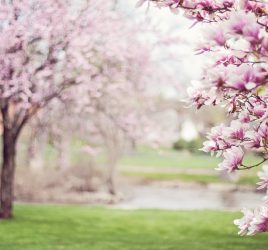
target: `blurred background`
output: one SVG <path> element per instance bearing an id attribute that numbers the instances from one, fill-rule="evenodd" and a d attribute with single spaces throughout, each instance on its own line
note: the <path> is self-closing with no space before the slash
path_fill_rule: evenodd
<path id="1" fill-rule="evenodd" d="M 15 201 L 26 202 L 98 204 L 107 204 L 124 208 L 185 208 L 189 209 L 222 208 L 237 209 L 245 205 L 253 206 L 259 198 L 258 194 L 253 193 L 257 179 L 253 173 L 246 172 L 233 176 L 222 174 L 214 170 L 220 160 L 200 151 L 207 132 L 215 125 L 225 122 L 226 118 L 221 108 L 205 109 L 198 112 L 183 101 L 187 96 L 187 87 L 201 75 L 204 62 L 207 58 L 195 55 L 194 50 L 199 34 L 198 28 L 190 29 L 191 23 L 182 16 L 172 15 L 166 10 L 135 8 L 136 1 L 114 1 L 114 10 L 127 25 L 121 30 L 102 38 L 108 43 L 120 38 L 120 42 L 114 48 L 108 67 L 119 60 L 116 55 L 118 49 L 122 55 L 121 66 L 114 69 L 117 74 L 106 76 L 99 80 L 100 88 L 85 92 L 83 88 L 71 89 L 64 92 L 61 98 L 54 100 L 34 117 L 24 130 L 18 145 L 18 167 L 16 175 Z M 248 199 L 237 198 L 240 192 L 246 192 Z M 258 156 L 252 153 L 247 161 L 254 162 Z M 134 30 L 136 30 L 130 37 L 129 32 Z M 194 197 L 199 197 L 198 202 Z"/>
<path id="2" fill-rule="evenodd" d="M 61 249 L 79 250 L 132 249 L 154 250 L 159 249 L 234 249 L 267 249 L 267 239 L 262 236 L 243 240 L 236 235 L 236 227 L 232 225 L 233 219 L 239 217 L 237 211 L 244 207 L 252 208 L 260 203 L 261 195 L 256 189 L 258 168 L 233 175 L 224 174 L 214 170 L 221 159 L 209 155 L 199 150 L 211 127 L 229 121 L 221 107 L 211 109 L 207 108 L 197 111 L 187 103 L 187 89 L 191 83 L 201 76 L 203 64 L 210 58 L 195 54 L 194 48 L 202 38 L 199 27 L 191 28 L 192 22 L 180 15 L 173 15 L 167 10 L 143 7 L 135 8 L 137 0 L 110 0 L 111 15 L 105 16 L 101 9 L 96 8 L 93 19 L 97 18 L 99 27 L 91 37 L 78 37 L 76 43 L 92 42 L 94 49 L 90 52 L 93 61 L 89 63 L 98 69 L 98 76 L 89 79 L 92 83 L 68 88 L 36 114 L 24 128 L 18 142 L 17 153 L 17 166 L 15 176 L 15 218 L 12 222 L 0 221 L 0 249 L 6 250 Z M 255 153 L 250 153 L 245 161 L 253 164 L 259 156 Z M 87 64 L 81 59 L 76 66 L 87 69 Z"/>

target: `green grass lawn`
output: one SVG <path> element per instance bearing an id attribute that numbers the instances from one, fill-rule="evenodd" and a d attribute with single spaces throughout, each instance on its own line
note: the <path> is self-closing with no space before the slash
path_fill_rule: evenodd
<path id="1" fill-rule="evenodd" d="M 268 235 L 266 234 L 250 237 L 241 237 L 237 236 L 237 229 L 232 223 L 233 219 L 241 215 L 237 213 L 214 211 L 177 211 L 145 210 L 130 210 L 126 211 L 101 208 L 94 208 L 79 206 L 59 206 L 37 205 L 17 205 L 15 211 L 15 218 L 11 221 L 0 221 L 0 249 L 3 250 L 161 250 L 234 250 L 268 250 Z"/>
<path id="2" fill-rule="evenodd" d="M 204 184 L 222 182 L 228 182 L 228 180 L 223 180 L 219 178 L 217 170 L 213 171 L 221 160 L 220 158 L 213 157 L 208 154 L 196 153 L 195 154 L 187 152 L 168 149 L 163 149 L 158 151 L 154 149 L 146 147 L 140 147 L 137 151 L 124 157 L 120 163 L 121 167 L 121 174 L 128 176 L 132 176 L 139 177 L 150 180 L 178 180 L 199 182 Z M 247 171 L 241 171 L 239 180 L 236 182 L 239 184 L 246 184 L 255 185 L 258 180 L 256 173 L 261 167 Z M 252 154 L 248 154 L 243 162 L 249 165 L 255 164 L 260 161 L 260 158 Z M 212 170 L 211 174 L 196 172 L 198 173 L 183 173 L 185 169 L 195 170 L 196 169 Z M 183 170 L 182 173 L 167 172 L 163 172 L 164 168 L 168 169 L 173 168 L 179 170 Z M 146 168 L 150 167 L 150 171 L 145 172 Z M 132 169 L 128 169 L 127 167 L 131 167 Z M 134 166 L 135 171 L 132 171 Z"/>
<path id="3" fill-rule="evenodd" d="M 177 180 L 195 182 L 202 184 L 217 183 L 233 183 L 233 182 L 226 180 L 222 179 L 218 176 L 216 175 L 217 173 L 215 169 L 215 175 L 204 174 L 200 174 L 178 173 L 171 173 L 149 172 L 138 172 L 122 171 L 121 174 L 125 176 L 138 177 L 140 177 L 146 180 L 159 181 L 173 181 Z M 244 172 L 243 174 L 235 183 L 243 185 L 256 185 L 256 184 L 259 180 L 256 174 L 249 174 Z"/>
<path id="4" fill-rule="evenodd" d="M 193 155 L 193 154 L 187 152 L 183 152 L 177 151 L 171 149 L 167 150 L 157 150 L 149 148 L 142 147 L 135 152 L 124 157 L 121 161 L 121 165 L 133 166 L 148 167 L 169 167 L 192 168 L 212 168 L 216 167 L 219 162 L 219 159 L 210 157 L 209 155 L 201 154 L 201 153 Z"/>
<path id="5" fill-rule="evenodd" d="M 208 154 L 202 153 L 203 152 L 193 154 L 185 151 L 178 151 L 171 149 L 162 149 L 158 150 L 147 147 L 140 147 L 134 152 L 123 157 L 120 163 L 121 165 L 143 167 L 165 167 L 188 168 L 210 168 L 212 169 L 216 167 L 221 160 L 220 158 L 213 157 Z M 245 158 L 246 163 L 251 164 L 259 161 L 259 158 L 251 154 L 250 154 Z"/>
<path id="6" fill-rule="evenodd" d="M 208 175 L 204 174 L 200 175 L 196 174 L 178 173 L 169 173 L 149 172 L 134 172 L 122 171 L 121 173 L 126 176 L 140 177 L 147 180 L 152 180 L 167 181 L 172 180 L 172 181 L 176 180 L 191 181 L 198 182 L 202 184 L 213 183 L 221 181 L 218 176 L 214 175 Z"/>

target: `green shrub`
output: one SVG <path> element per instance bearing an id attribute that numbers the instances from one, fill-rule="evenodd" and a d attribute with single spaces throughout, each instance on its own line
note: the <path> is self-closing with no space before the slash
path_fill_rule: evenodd
<path id="1" fill-rule="evenodd" d="M 185 139 L 180 139 L 172 145 L 175 150 L 186 150 L 190 152 L 195 153 L 202 152 L 198 149 L 202 148 L 203 140 L 200 138 L 196 138 L 196 139 L 189 141 L 183 140 Z"/>

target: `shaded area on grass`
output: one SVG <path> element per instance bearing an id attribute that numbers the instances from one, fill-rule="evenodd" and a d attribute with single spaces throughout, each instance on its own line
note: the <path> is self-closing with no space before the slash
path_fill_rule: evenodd
<path id="1" fill-rule="evenodd" d="M 239 250 L 249 250 L 254 249 L 263 250 L 267 249 L 268 240 L 267 235 L 260 235 L 253 237 L 248 237 L 244 238 L 237 236 L 237 228 L 231 223 L 234 218 L 241 216 L 237 213 L 213 211 L 179 211 L 175 212 L 155 210 L 139 210 L 131 211 L 115 210 L 100 208 L 94 208 L 75 206 L 51 206 L 29 205 L 17 205 L 15 211 L 15 218 L 11 221 L 1 221 L 0 226 L 0 250 L 55 250 L 59 249 L 70 250 L 160 250 L 164 249 L 177 250 L 191 249 L 192 250 L 207 250 L 211 249 L 224 250 L 234 249 Z"/>

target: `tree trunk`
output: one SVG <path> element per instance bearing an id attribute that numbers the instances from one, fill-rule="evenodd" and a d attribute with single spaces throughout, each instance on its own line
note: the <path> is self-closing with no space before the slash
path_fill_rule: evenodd
<path id="1" fill-rule="evenodd" d="M 0 219 L 7 219 L 12 217 L 13 192 L 14 180 L 15 165 L 16 147 L 16 135 L 13 134 L 10 128 L 4 127 L 3 136 L 3 150 L 2 148 L 3 159 L 1 172 L 0 195 Z"/>

